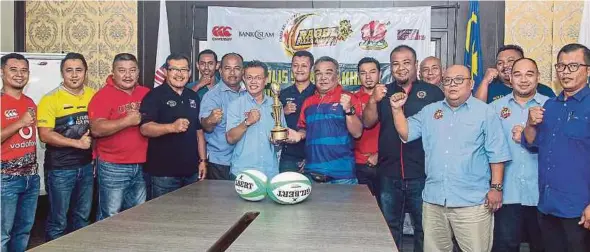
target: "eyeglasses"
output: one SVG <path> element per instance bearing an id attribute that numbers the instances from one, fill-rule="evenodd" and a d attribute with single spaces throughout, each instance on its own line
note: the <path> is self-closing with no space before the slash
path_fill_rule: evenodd
<path id="1" fill-rule="evenodd" d="M 566 68 L 566 67 L 568 68 L 570 72 L 576 72 L 578 69 L 579 71 L 580 66 L 583 66 L 590 67 L 590 65 L 577 63 L 572 63 L 565 65 L 567 64 L 560 63 L 555 64 L 555 66 L 556 72 L 563 72 Z"/>
<path id="2" fill-rule="evenodd" d="M 259 81 L 263 81 L 264 79 L 264 77 L 262 76 L 247 76 L 246 75 L 245 80 L 249 82 L 254 80 Z"/>
<path id="3" fill-rule="evenodd" d="M 169 71 L 174 74 L 178 73 L 185 74 L 189 73 L 190 69 L 184 69 L 172 68 L 168 68 L 168 72 Z"/>
<path id="4" fill-rule="evenodd" d="M 446 77 L 448 78 L 443 78 L 442 83 L 443 86 L 449 86 L 453 84 L 451 83 L 454 83 L 458 85 L 462 85 L 463 84 L 465 80 L 470 80 L 471 78 L 462 77 L 458 77 L 450 78 Z"/>

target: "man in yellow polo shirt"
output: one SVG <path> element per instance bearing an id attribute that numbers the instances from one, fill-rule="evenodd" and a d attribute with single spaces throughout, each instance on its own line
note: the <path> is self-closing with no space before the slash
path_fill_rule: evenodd
<path id="1" fill-rule="evenodd" d="M 93 193 L 93 177 L 91 139 L 89 133 L 89 123 L 87 109 L 89 103 L 95 92 L 92 88 L 85 86 L 87 64 L 83 55 L 76 53 L 68 53 L 61 63 L 62 85 L 46 94 L 41 100 L 38 106 L 38 129 L 40 140 L 46 144 L 44 166 L 47 176 L 47 191 L 49 196 L 50 210 L 46 227 L 46 239 L 49 241 L 65 235 L 69 231 L 73 231 L 88 225 Z M 68 223 L 71 223 L 71 230 L 66 230 Z"/>

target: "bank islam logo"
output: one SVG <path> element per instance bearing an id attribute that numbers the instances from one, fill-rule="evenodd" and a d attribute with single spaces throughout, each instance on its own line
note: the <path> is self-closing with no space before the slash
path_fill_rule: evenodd
<path id="1" fill-rule="evenodd" d="M 240 37 L 251 38 L 255 38 L 259 40 L 263 40 L 269 38 L 273 38 L 275 37 L 275 33 L 273 32 L 266 32 L 258 30 L 254 31 L 238 31 L 239 38 Z"/>
<path id="2" fill-rule="evenodd" d="M 310 17 L 317 14 L 310 13 L 306 14 L 297 14 L 290 18 L 282 28 L 280 41 L 286 53 L 290 58 L 296 51 L 307 50 L 313 47 L 325 47 L 334 46 L 341 42 L 346 40 L 351 36 L 352 32 L 350 20 L 340 20 L 339 25 L 331 27 L 302 27 L 303 22 Z"/>
<path id="3" fill-rule="evenodd" d="M 420 34 L 420 30 L 418 29 L 398 29 L 397 32 L 397 40 L 425 40 L 426 38 L 426 36 Z"/>
<path id="4" fill-rule="evenodd" d="M 374 20 L 362 26 L 361 31 L 361 36 L 362 40 L 359 44 L 359 48 L 366 50 L 382 50 L 388 47 L 388 43 L 386 42 L 385 37 L 387 33 L 387 28 L 390 24 L 390 22 L 385 23 L 381 23 L 380 21 Z"/>
<path id="5" fill-rule="evenodd" d="M 212 40 L 215 41 L 231 41 L 232 39 L 232 32 L 231 34 L 232 28 L 229 26 L 214 26 L 212 29 Z"/>

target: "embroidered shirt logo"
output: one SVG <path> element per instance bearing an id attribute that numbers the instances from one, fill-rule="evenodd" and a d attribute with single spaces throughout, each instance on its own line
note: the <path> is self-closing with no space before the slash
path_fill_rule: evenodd
<path id="1" fill-rule="evenodd" d="M 439 109 L 435 111 L 434 115 L 434 119 L 438 120 L 442 118 L 443 118 L 443 111 L 440 109 Z"/>

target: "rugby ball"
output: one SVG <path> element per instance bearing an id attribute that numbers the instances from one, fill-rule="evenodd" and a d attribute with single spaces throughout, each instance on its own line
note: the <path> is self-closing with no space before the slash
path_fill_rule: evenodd
<path id="1" fill-rule="evenodd" d="M 268 189 L 267 189 L 269 197 L 274 201 L 280 204 L 295 204 L 304 201 L 311 193 L 311 189 L 312 189 L 310 180 L 305 176 L 299 173 L 295 172 L 284 172 L 279 174 L 272 178 L 268 185 Z"/>
<path id="2" fill-rule="evenodd" d="M 238 174 L 235 180 L 235 189 L 239 196 L 244 199 L 250 201 L 259 201 L 265 198 L 267 193 L 266 190 L 267 178 L 265 174 L 259 171 L 255 170 L 247 170 Z"/>

